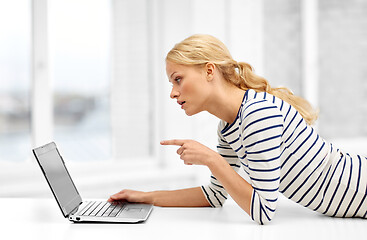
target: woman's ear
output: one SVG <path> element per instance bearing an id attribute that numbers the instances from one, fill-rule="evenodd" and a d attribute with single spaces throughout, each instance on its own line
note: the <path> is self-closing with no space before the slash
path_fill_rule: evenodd
<path id="1" fill-rule="evenodd" d="M 215 66 L 216 68 L 215 64 L 209 62 L 209 63 L 206 64 L 206 70 L 205 68 L 206 72 L 207 80 L 210 81 L 212 81 L 214 78 Z"/>

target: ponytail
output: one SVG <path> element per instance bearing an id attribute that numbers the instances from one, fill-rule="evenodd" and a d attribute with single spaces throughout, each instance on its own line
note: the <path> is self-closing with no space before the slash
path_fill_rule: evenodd
<path id="1" fill-rule="evenodd" d="M 300 97 L 293 94 L 287 87 L 282 87 L 272 88 L 269 83 L 266 79 L 257 75 L 253 72 L 253 68 L 248 63 L 238 62 L 236 67 L 239 71 L 235 73 L 237 81 L 236 87 L 237 86 L 243 90 L 252 89 L 258 92 L 266 92 L 279 98 L 283 100 L 293 106 L 301 115 L 307 123 L 311 125 L 317 120 L 318 116 L 318 111 L 314 110 L 310 103 L 306 100 Z"/>

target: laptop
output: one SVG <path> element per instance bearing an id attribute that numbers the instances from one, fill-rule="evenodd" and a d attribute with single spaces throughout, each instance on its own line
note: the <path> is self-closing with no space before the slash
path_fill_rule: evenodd
<path id="1" fill-rule="evenodd" d="M 148 204 L 143 204 L 123 202 L 117 202 L 111 203 L 107 201 L 83 201 L 65 165 L 65 163 L 59 152 L 55 143 L 52 142 L 32 150 L 35 157 L 62 212 L 65 218 L 67 218 L 73 222 L 108 222 L 131 223 L 137 223 L 145 221 L 151 213 L 153 206 Z"/>

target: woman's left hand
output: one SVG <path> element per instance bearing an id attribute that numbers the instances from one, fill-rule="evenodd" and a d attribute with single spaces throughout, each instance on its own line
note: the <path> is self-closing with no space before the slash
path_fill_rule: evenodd
<path id="1" fill-rule="evenodd" d="M 184 162 L 184 164 L 189 165 L 203 165 L 208 166 L 214 162 L 221 157 L 218 153 L 194 140 L 185 140 L 175 139 L 173 140 L 169 140 L 161 141 L 161 145 L 171 145 L 180 146 L 180 147 L 177 151 L 177 153 Z"/>

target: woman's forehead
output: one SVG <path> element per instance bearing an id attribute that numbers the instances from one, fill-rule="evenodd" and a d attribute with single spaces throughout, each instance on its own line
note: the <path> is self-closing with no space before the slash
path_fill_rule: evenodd
<path id="1" fill-rule="evenodd" d="M 166 69 L 179 69 L 183 67 L 184 67 L 184 65 L 175 63 L 170 61 L 167 61 L 166 64 Z"/>
<path id="2" fill-rule="evenodd" d="M 167 62 L 166 65 L 166 70 L 168 77 L 172 77 L 170 76 L 175 72 L 184 71 L 187 66 L 182 65 L 171 62 Z"/>

